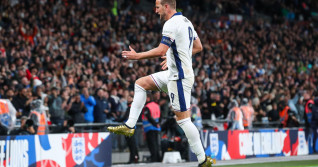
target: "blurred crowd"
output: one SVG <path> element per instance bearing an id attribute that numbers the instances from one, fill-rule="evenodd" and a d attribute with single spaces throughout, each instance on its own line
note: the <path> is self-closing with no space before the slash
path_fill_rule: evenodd
<path id="1" fill-rule="evenodd" d="M 130 44 L 136 51 L 146 51 L 158 45 L 160 41 L 162 24 L 155 13 L 136 9 L 140 1 L 122 1 L 44 0 L 30 0 L 26 1 L 10 0 L 2 0 L 0 6 L 0 97 L 10 100 L 16 109 L 18 118 L 30 115 L 32 101 L 40 99 L 48 119 L 52 124 L 63 125 L 65 120 L 72 120 L 76 123 L 106 122 L 110 123 L 121 119 L 128 108 L 128 99 L 133 97 L 134 82 L 138 78 L 161 70 L 161 58 L 137 61 L 127 61 L 121 58 L 121 50 L 127 50 Z M 318 2 L 307 0 L 243 1 L 236 0 L 228 1 L 185 0 L 177 2 L 184 15 L 192 21 L 204 47 L 203 52 L 193 56 L 193 66 L 195 73 L 195 82 L 193 90 L 192 104 L 197 105 L 201 111 L 202 119 L 226 119 L 231 108 L 231 101 L 236 100 L 238 106 L 248 104 L 254 108 L 253 121 L 282 121 L 282 111 L 288 106 L 288 112 L 284 113 L 295 121 L 291 126 L 306 122 L 305 103 L 317 95 L 318 75 L 318 32 L 314 24 L 313 12 Z M 162 118 L 169 118 L 169 97 L 163 93 L 155 93 L 153 99 L 160 105 Z M 238 21 L 231 21 L 226 17 L 228 13 L 240 14 L 245 18 Z M 267 9 L 263 6 L 275 6 Z"/>

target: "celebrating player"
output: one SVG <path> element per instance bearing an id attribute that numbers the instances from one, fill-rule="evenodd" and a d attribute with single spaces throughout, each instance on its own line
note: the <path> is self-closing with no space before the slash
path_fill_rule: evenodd
<path id="1" fill-rule="evenodd" d="M 190 118 L 191 114 L 190 107 L 191 90 L 194 83 L 194 74 L 192 66 L 192 55 L 202 51 L 202 44 L 191 22 L 187 18 L 183 16 L 181 12 L 176 12 L 176 0 L 156 0 L 156 13 L 160 15 L 161 21 L 165 21 L 162 33 L 162 40 L 158 47 L 148 51 L 139 53 L 136 53 L 134 49 L 129 46 L 130 51 L 123 51 L 122 54 L 123 58 L 130 60 L 138 60 L 166 56 L 166 63 L 168 70 L 155 73 L 151 75 L 144 77 L 138 79 L 135 84 L 135 92 L 134 99 L 132 104 L 128 121 L 123 125 L 112 127 L 108 127 L 108 130 L 117 134 L 122 134 L 128 136 L 132 136 L 134 133 L 134 128 L 138 118 L 145 104 L 147 94 L 146 93 L 147 90 L 162 91 L 168 93 L 172 107 L 176 116 L 177 122 L 185 133 L 192 151 L 196 154 L 199 162 L 199 166 L 210 167 L 216 161 L 210 157 L 206 156 L 201 142 L 198 130 L 192 122 Z"/>

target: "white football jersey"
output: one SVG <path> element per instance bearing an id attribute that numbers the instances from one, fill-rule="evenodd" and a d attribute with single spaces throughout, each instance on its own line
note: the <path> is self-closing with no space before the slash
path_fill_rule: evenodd
<path id="1" fill-rule="evenodd" d="M 170 47 L 166 53 L 167 59 L 167 64 L 169 73 L 168 80 L 175 80 L 187 78 L 194 76 L 192 65 L 192 57 L 193 41 L 197 38 L 197 34 L 191 22 L 187 18 L 183 16 L 181 12 L 177 12 L 170 19 L 166 21 L 163 27 L 161 44 L 162 43 Z"/>

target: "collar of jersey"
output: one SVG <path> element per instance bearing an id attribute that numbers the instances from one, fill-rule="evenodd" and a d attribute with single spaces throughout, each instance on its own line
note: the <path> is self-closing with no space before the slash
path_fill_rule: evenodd
<path id="1" fill-rule="evenodd" d="M 171 18 L 178 15 L 182 15 L 182 13 L 180 12 L 178 12 L 174 14 Z"/>

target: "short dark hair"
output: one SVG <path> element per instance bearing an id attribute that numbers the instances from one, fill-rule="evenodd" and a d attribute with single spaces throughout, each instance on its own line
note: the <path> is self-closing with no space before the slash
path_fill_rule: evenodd
<path id="1" fill-rule="evenodd" d="M 34 124 L 34 123 L 32 119 L 28 119 L 25 124 L 25 127 L 28 128 L 35 125 Z"/>
<path id="2" fill-rule="evenodd" d="M 31 73 L 33 69 L 39 70 L 34 66 L 33 66 L 31 67 L 30 68 Z"/>
<path id="3" fill-rule="evenodd" d="M 174 9 L 176 9 L 176 0 L 161 0 L 161 5 L 167 4 Z"/>
<path id="4" fill-rule="evenodd" d="M 73 127 L 75 123 L 74 122 L 72 119 L 68 119 L 67 122 L 67 126 L 69 127 Z"/>

